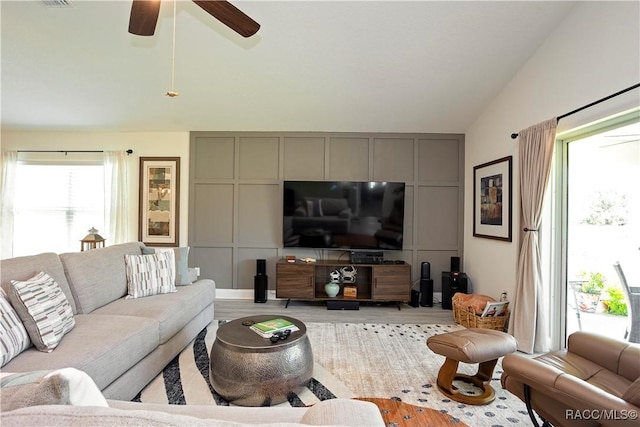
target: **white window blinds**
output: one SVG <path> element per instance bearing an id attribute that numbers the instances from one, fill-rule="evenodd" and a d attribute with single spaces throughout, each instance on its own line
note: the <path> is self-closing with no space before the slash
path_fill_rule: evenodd
<path id="1" fill-rule="evenodd" d="M 60 253 L 80 250 L 80 240 L 88 234 L 88 230 L 92 227 L 104 231 L 104 174 L 102 165 L 71 165 L 67 164 L 61 165 L 18 163 L 16 174 L 16 186 L 14 208 L 15 215 L 14 222 L 13 256 L 29 255 L 44 252 L 53 252 Z"/>

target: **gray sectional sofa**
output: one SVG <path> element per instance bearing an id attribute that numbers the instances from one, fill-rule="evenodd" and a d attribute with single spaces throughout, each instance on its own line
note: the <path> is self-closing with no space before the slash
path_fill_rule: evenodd
<path id="1" fill-rule="evenodd" d="M 46 353 L 31 347 L 19 354 L 2 367 L 3 372 L 24 372 L 72 367 L 87 372 L 107 399 L 130 400 L 141 390 L 213 320 L 215 292 L 215 282 L 209 279 L 198 280 L 186 286 L 177 286 L 177 292 L 132 299 L 125 299 L 128 291 L 125 267 L 125 255 L 140 255 L 145 247 L 143 243 L 133 242 L 82 252 L 60 254 L 48 253 L 0 260 L 0 286 L 8 293 L 11 280 L 26 280 L 42 270 L 48 273 L 60 286 L 73 310 L 75 325 L 52 352 Z"/>
<path id="2" fill-rule="evenodd" d="M 142 243 L 127 243 L 84 252 L 60 254 L 48 253 L 0 261 L 0 286 L 8 295 L 12 280 L 25 281 L 44 271 L 56 281 L 71 306 L 75 323 L 51 352 L 39 351 L 33 346 L 19 353 L 2 367 L 0 374 L 0 425 L 23 426 L 59 426 L 80 425 L 103 426 L 213 426 L 217 427 L 330 425 L 351 426 L 385 426 L 384 421 L 377 406 L 373 403 L 348 399 L 332 399 L 323 401 L 311 407 L 268 407 L 252 408 L 210 405 L 169 405 L 142 403 L 129 401 L 142 389 L 213 320 L 215 283 L 210 279 L 197 280 L 190 284 L 176 287 L 177 292 L 127 299 L 128 291 L 125 255 L 139 255 L 150 252 Z"/>

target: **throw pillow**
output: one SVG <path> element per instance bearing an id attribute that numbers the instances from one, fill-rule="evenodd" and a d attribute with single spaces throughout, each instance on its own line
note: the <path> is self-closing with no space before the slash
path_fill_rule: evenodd
<path id="1" fill-rule="evenodd" d="M 2 378 L 0 382 L 0 411 L 4 412 L 30 406 L 45 405 L 103 406 L 108 407 L 107 402 L 99 389 L 89 375 L 74 368 L 65 368 L 53 371 L 38 371 L 12 374 Z"/>
<path id="2" fill-rule="evenodd" d="M 6 295 L 2 289 L 0 290 L 0 367 L 3 366 L 20 353 L 29 347 L 31 343 L 27 332 L 18 315 L 8 301 Z"/>
<path id="3" fill-rule="evenodd" d="M 179 248 L 172 248 L 175 255 L 176 279 L 175 285 L 181 286 L 193 284 L 190 278 L 188 263 L 188 259 L 189 247 L 181 247 Z"/>
<path id="4" fill-rule="evenodd" d="M 146 255 L 125 255 L 126 272 L 128 291 L 127 299 L 131 299 L 160 294 L 176 292 L 175 281 L 175 261 L 173 251 L 167 251 Z"/>
<path id="5" fill-rule="evenodd" d="M 159 249 L 158 252 L 173 251 L 175 259 L 175 286 L 181 286 L 190 285 L 197 280 L 197 274 L 195 279 L 188 266 L 188 255 L 190 247 L 178 247 L 180 248 L 163 249 Z M 156 253 L 155 248 L 144 247 L 142 250 L 142 255 Z"/>
<path id="6" fill-rule="evenodd" d="M 41 271 L 33 277 L 25 281 L 11 280 L 9 300 L 22 321 L 31 340 L 38 350 L 50 353 L 59 344 L 62 339 L 75 325 L 72 309 L 64 293 L 56 281 L 46 273 Z"/>

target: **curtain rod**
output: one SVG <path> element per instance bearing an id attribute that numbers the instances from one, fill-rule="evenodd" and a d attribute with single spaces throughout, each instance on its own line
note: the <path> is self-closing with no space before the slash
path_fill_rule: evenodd
<path id="1" fill-rule="evenodd" d="M 600 99 L 591 103 L 578 108 L 574 110 L 559 116 L 557 118 L 558 121 L 563 118 L 567 117 L 583 110 L 591 107 L 603 102 L 639 87 L 640 87 L 640 82 L 634 85 L 615 93 Z M 511 136 L 512 139 L 516 139 L 518 137 L 518 133 L 512 133 Z"/>
<path id="2" fill-rule="evenodd" d="M 105 150 L 17 150 L 17 152 L 24 153 L 63 153 L 66 155 L 69 153 L 103 153 Z M 125 152 L 129 155 L 133 154 L 133 149 L 127 149 Z"/>

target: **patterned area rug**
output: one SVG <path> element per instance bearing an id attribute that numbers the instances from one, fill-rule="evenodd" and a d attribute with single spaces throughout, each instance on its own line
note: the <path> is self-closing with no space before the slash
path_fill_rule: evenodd
<path id="1" fill-rule="evenodd" d="M 374 324 L 340 323 L 307 323 L 307 332 L 313 348 L 315 364 L 313 378 L 307 388 L 281 405 L 298 406 L 311 405 L 319 401 L 336 397 L 347 398 L 375 398 L 388 399 L 438 411 L 449 416 L 452 423 L 460 422 L 474 426 L 528 426 L 528 416 L 524 404 L 517 398 L 501 388 L 499 381 L 502 371 L 500 361 L 496 367 L 492 384 L 496 392 L 496 400 L 490 404 L 481 406 L 466 405 L 449 399 L 438 391 L 436 384 L 438 370 L 444 361 L 444 357 L 433 353 L 426 347 L 426 340 L 429 336 L 463 329 L 457 325 Z M 212 388 L 209 382 L 209 353 L 219 321 L 215 321 L 199 334 L 192 344 L 170 363 L 161 374 L 144 389 L 134 400 L 152 403 L 229 405 Z M 469 365 L 461 363 L 458 371 L 469 374 L 474 374 L 478 365 Z M 467 394 L 473 394 L 474 390 L 468 389 Z M 455 384 L 462 388 L 463 384 Z"/>

